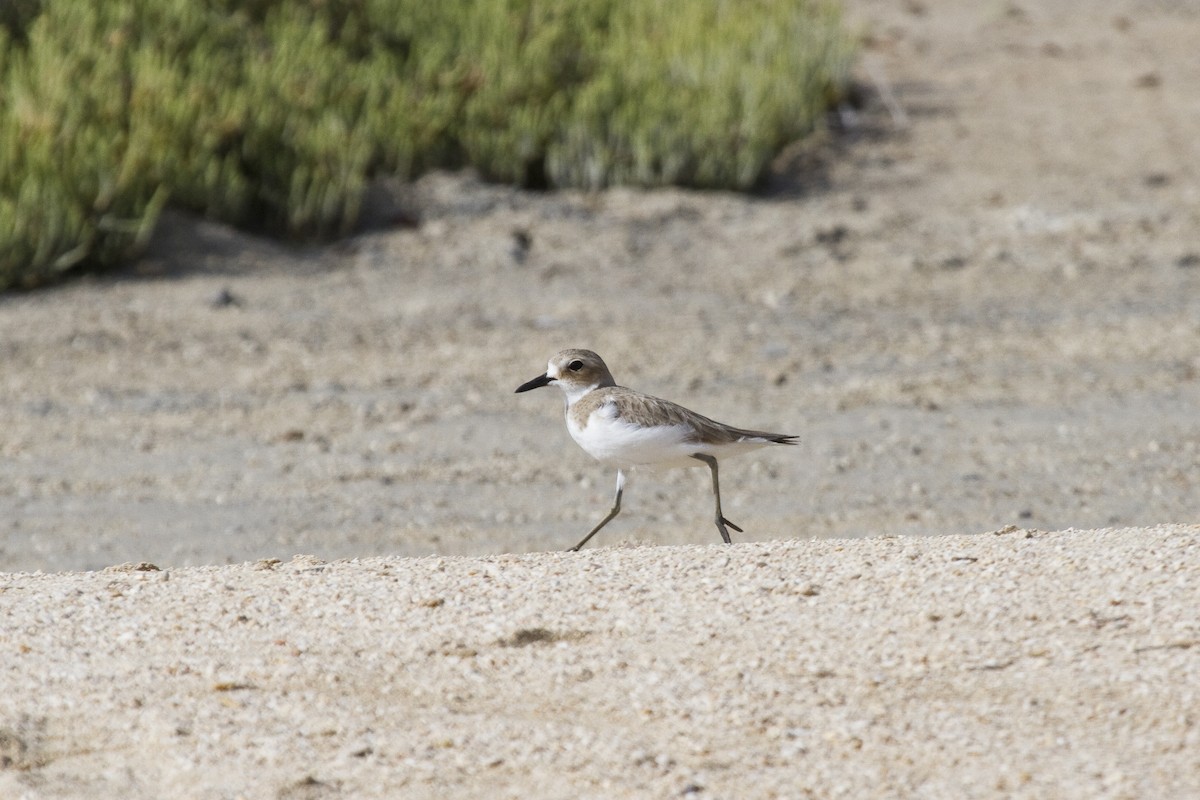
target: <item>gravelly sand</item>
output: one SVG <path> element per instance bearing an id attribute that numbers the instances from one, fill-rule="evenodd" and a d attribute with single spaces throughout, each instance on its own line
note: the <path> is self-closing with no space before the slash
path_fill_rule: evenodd
<path id="1" fill-rule="evenodd" d="M 736 545 L 612 548 L 575 554 L 289 562 L 157 571 L 116 568 L 92 573 L 0 576 L 5 656 L 0 675 L 1 796 L 8 798 L 371 797 L 907 797 L 1200 798 L 1200 526 L 1045 533 L 1019 530 L 973 536 L 793 541 Z"/>

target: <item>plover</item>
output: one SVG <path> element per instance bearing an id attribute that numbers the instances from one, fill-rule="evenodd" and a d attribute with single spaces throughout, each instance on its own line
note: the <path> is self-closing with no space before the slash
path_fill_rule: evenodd
<path id="1" fill-rule="evenodd" d="M 718 459 L 773 444 L 794 445 L 796 436 L 737 428 L 722 424 L 674 403 L 617 385 L 604 361 L 594 352 L 582 349 L 566 349 L 551 357 L 546 372 L 516 388 L 519 393 L 556 383 L 565 393 L 567 429 L 575 442 L 600 463 L 617 467 L 616 495 L 610 512 L 571 550 L 576 552 L 620 512 L 626 469 L 643 466 L 652 468 L 707 465 L 711 471 L 716 524 L 724 543 L 731 543 L 728 527 L 742 533 L 742 529 L 723 516 L 719 494 Z"/>

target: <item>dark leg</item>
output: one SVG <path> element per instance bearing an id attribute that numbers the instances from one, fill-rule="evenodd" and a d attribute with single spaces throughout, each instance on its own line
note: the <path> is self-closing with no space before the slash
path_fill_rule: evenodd
<path id="1" fill-rule="evenodd" d="M 576 545 L 568 550 L 570 551 L 579 551 L 593 536 L 619 513 L 624 482 L 624 476 L 622 471 L 618 469 L 617 476 L 616 493 L 613 506 L 605 518 L 598 524 Z"/>
<path id="2" fill-rule="evenodd" d="M 718 466 L 716 458 L 706 454 L 694 454 L 691 456 L 705 463 L 710 467 L 712 475 L 713 492 L 715 500 L 715 522 L 724 542 L 728 544 L 731 540 L 726 526 L 740 532 L 744 532 L 740 527 L 723 517 L 719 493 Z"/>

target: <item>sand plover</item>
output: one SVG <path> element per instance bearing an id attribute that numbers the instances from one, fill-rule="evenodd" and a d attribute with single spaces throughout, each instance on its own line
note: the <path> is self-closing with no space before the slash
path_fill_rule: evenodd
<path id="1" fill-rule="evenodd" d="M 731 542 L 727 527 L 742 533 L 742 529 L 724 517 L 721 509 L 717 458 L 744 453 L 770 444 L 795 444 L 796 436 L 736 428 L 714 421 L 682 406 L 617 385 L 602 358 L 590 350 L 566 349 L 551 357 L 546 373 L 517 387 L 519 393 L 556 383 L 565 392 L 567 429 L 575 442 L 600 463 L 617 467 L 616 496 L 610 512 L 571 550 L 577 551 L 620 512 L 625 470 L 635 467 L 709 466 L 715 505 L 715 522 L 725 544 Z"/>

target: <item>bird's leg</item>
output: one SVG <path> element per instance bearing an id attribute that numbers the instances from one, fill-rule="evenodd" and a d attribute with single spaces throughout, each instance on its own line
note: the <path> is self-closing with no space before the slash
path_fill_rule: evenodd
<path id="1" fill-rule="evenodd" d="M 735 524 L 725 518 L 722 513 L 719 492 L 718 465 L 716 458 L 707 454 L 696 453 L 691 456 L 707 464 L 711 470 L 712 476 L 713 492 L 715 500 L 715 522 L 724 542 L 728 544 L 731 540 L 726 526 L 740 532 L 745 532 Z"/>
<path id="2" fill-rule="evenodd" d="M 616 493 L 614 503 L 608 514 L 576 545 L 568 550 L 572 552 L 578 551 L 602 528 L 615 517 L 619 514 L 624 483 L 624 474 L 619 468 L 617 474 Z"/>

